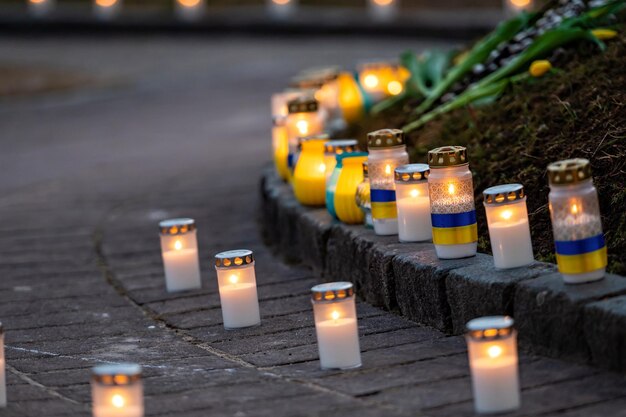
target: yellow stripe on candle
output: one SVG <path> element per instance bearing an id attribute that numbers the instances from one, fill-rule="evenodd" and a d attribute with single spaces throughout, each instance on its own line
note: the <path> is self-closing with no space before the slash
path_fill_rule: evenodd
<path id="1" fill-rule="evenodd" d="M 607 264 L 607 249 L 605 245 L 604 247 L 595 251 L 577 255 L 562 255 L 556 254 L 556 256 L 559 272 L 566 274 L 574 274 L 585 273 L 605 268 Z"/>
<path id="2" fill-rule="evenodd" d="M 467 226 L 443 228 L 435 227 L 432 228 L 433 239 L 433 243 L 442 245 L 463 244 L 472 243 L 478 241 L 477 232 L 477 226 L 475 223 Z"/>

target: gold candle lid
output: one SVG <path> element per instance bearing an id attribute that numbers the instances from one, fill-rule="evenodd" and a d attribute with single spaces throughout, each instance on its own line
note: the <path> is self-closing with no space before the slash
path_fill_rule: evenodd
<path id="1" fill-rule="evenodd" d="M 352 283 L 348 282 L 332 282 L 330 283 L 320 284 L 311 288 L 312 296 L 312 300 L 316 302 L 330 302 L 349 298 L 354 295 L 354 288 Z"/>
<path id="2" fill-rule="evenodd" d="M 478 340 L 492 340 L 505 338 L 513 333 L 514 319 L 508 316 L 486 316 L 471 320 L 466 325 L 467 335 L 473 339 Z"/>
<path id="3" fill-rule="evenodd" d="M 552 185 L 568 185 L 577 183 L 591 178 L 591 167 L 589 159 L 577 158 L 575 159 L 571 159 L 559 161 L 549 164 L 547 169 L 548 173 L 549 183 Z"/>
<path id="4" fill-rule="evenodd" d="M 325 145 L 325 153 L 332 154 L 341 154 L 347 152 L 354 152 L 359 150 L 358 143 L 357 139 L 336 139 L 334 140 L 329 140 Z"/>
<path id="5" fill-rule="evenodd" d="M 238 267 L 252 264 L 254 261 L 254 256 L 252 250 L 242 249 L 234 250 L 222 252 L 215 255 L 215 263 L 216 267 L 223 268 L 234 268 Z"/>
<path id="6" fill-rule="evenodd" d="M 404 134 L 402 130 L 396 129 L 382 129 L 368 133 L 367 137 L 368 141 L 368 149 L 376 149 L 394 147 L 401 146 L 405 145 L 404 138 Z"/>
<path id="7" fill-rule="evenodd" d="M 92 370 L 92 380 L 95 382 L 106 385 L 113 385 L 117 386 L 130 385 L 140 380 L 141 379 L 142 371 L 141 366 L 137 364 L 127 363 L 123 363 L 119 364 L 108 364 L 95 366 Z"/>
<path id="8" fill-rule="evenodd" d="M 314 97 L 310 96 L 300 96 L 288 102 L 288 114 L 298 113 L 317 112 L 318 108 L 318 102 Z"/>
<path id="9" fill-rule="evenodd" d="M 445 146 L 433 149 L 428 152 L 428 164 L 430 168 L 447 167 L 464 165 L 468 163 L 466 147 L 460 146 Z"/>
<path id="10" fill-rule="evenodd" d="M 190 218 L 176 218 L 162 221 L 159 224 L 159 230 L 162 235 L 175 235 L 184 234 L 196 230 L 195 220 Z"/>
<path id="11" fill-rule="evenodd" d="M 427 180 L 430 172 L 429 166 L 426 164 L 408 164 L 396 168 L 394 171 L 394 177 L 396 182 L 401 183 L 414 183 L 421 182 Z"/>
<path id="12" fill-rule="evenodd" d="M 484 203 L 486 205 L 495 205 L 511 203 L 517 201 L 524 199 L 526 197 L 523 185 L 519 184 L 506 184 L 502 185 L 494 186 L 483 191 Z"/>
<path id="13" fill-rule="evenodd" d="M 289 86 L 293 88 L 306 89 L 311 89 L 316 90 L 322 87 L 324 83 L 324 77 L 317 74 L 302 74 L 291 79 Z"/>

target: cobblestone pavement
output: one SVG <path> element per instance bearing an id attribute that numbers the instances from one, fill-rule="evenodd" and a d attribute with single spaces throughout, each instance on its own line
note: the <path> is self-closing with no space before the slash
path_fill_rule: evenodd
<path id="1" fill-rule="evenodd" d="M 261 242 L 257 228 L 257 180 L 268 159 L 268 94 L 298 68 L 321 62 L 347 63 L 376 54 L 388 56 L 402 50 L 409 42 L 338 41 L 325 43 L 239 39 L 218 41 L 147 39 L 95 41 L 90 40 L 0 40 L 0 57 L 22 63 L 60 66 L 101 76 L 110 86 L 71 95 L 0 103 L 0 192 L 0 317 L 6 328 L 9 406 L 0 416 L 89 416 L 89 367 L 102 362 L 137 361 L 145 369 L 146 409 L 149 415 L 204 416 L 266 416 L 325 415 L 357 416 L 472 415 L 465 342 L 361 303 L 358 307 L 364 367 L 346 373 L 319 371 L 308 289 L 319 280 L 307 268 L 282 264 Z M 626 381 L 619 375 L 539 357 L 522 355 L 523 408 L 517 415 L 601 416 L 626 414 Z M 263 326 L 236 332 L 223 330 L 211 254 L 240 246 L 255 250 Z M 165 293 L 156 224 L 162 218 L 186 216 L 197 218 L 204 289 L 174 295 Z"/>

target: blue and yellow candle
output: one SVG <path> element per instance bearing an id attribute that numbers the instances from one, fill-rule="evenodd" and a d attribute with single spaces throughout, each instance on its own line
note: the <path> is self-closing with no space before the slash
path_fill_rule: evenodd
<path id="1" fill-rule="evenodd" d="M 346 153 L 339 154 L 334 157 L 335 161 L 333 165 L 331 174 L 330 174 L 326 183 L 326 206 L 329 213 L 336 219 L 337 215 L 335 207 L 335 195 L 339 178 L 344 166 L 343 162 L 345 158 L 352 157 L 362 157 L 362 161 L 367 159 L 367 153 L 363 152 L 344 152 Z M 362 180 L 362 170 L 359 166 L 360 176 L 359 184 Z M 358 183 L 355 186 L 355 195 Z M 328 170 L 328 162 L 327 160 L 326 165 Z"/>

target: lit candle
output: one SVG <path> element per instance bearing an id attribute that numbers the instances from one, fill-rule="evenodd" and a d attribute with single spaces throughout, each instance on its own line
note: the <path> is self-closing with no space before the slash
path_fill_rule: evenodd
<path id="1" fill-rule="evenodd" d="M 315 68 L 307 70 L 301 73 L 300 78 L 301 82 L 306 81 L 310 83 L 308 88 L 315 88 L 315 98 L 319 101 L 320 105 L 324 112 L 327 119 L 326 123 L 336 130 L 340 130 L 345 127 L 339 102 L 339 83 L 338 79 L 340 74 L 340 68 L 331 66 L 329 67 Z M 305 88 L 301 83 L 300 88 Z"/>
<path id="2" fill-rule="evenodd" d="M 6 389 L 6 372 L 4 340 L 4 328 L 1 322 L 0 325 L 0 408 L 4 408 L 7 404 Z"/>
<path id="3" fill-rule="evenodd" d="M 301 151 L 297 159 L 292 181 L 295 197 L 301 204 L 309 206 L 322 206 L 325 204 L 326 184 L 326 169 L 324 153 L 324 146 L 327 140 L 315 137 L 301 142 Z"/>
<path id="4" fill-rule="evenodd" d="M 94 0 L 94 12 L 97 18 L 104 20 L 108 20 L 116 17 L 121 10 L 122 4 L 122 0 Z"/>
<path id="5" fill-rule="evenodd" d="M 326 178 L 327 184 L 337 162 L 336 156 L 346 153 L 359 151 L 358 141 L 355 139 L 337 139 L 335 140 L 328 140 L 325 144 L 324 150 L 326 170 Z"/>
<path id="6" fill-rule="evenodd" d="M 93 417 L 143 417 L 144 413 L 143 392 L 143 385 L 141 379 L 141 366 L 134 364 L 108 364 L 94 367 L 91 380 Z"/>
<path id="7" fill-rule="evenodd" d="M 488 188 L 483 193 L 489 232 L 495 267 L 502 269 L 515 268 L 528 265 L 534 261 L 524 189 L 521 184 L 508 184 Z"/>
<path id="8" fill-rule="evenodd" d="M 361 366 L 361 360 L 353 284 L 346 282 L 334 282 L 315 286 L 312 289 L 312 300 L 321 369 L 347 369 Z"/>
<path id="9" fill-rule="evenodd" d="M 359 82 L 363 89 L 374 101 L 378 101 L 390 96 L 400 94 L 404 88 L 404 83 L 410 74 L 405 68 L 400 66 L 396 63 L 390 62 L 368 62 L 359 65 L 358 74 L 359 72 Z"/>
<path id="10" fill-rule="evenodd" d="M 293 15 L 297 8 L 298 0 L 266 0 L 267 9 L 270 15 L 276 18 L 281 19 L 287 18 Z"/>
<path id="11" fill-rule="evenodd" d="M 432 234 L 430 206 L 430 201 L 428 189 L 428 178 L 430 171 L 428 165 L 424 164 L 411 164 L 398 167 L 395 171 L 395 179 L 397 203 L 398 223 L 398 233 L 400 242 L 413 242 L 426 241 L 432 239 Z"/>
<path id="12" fill-rule="evenodd" d="M 258 300 L 253 251 L 247 250 L 233 250 L 219 253 L 215 256 L 215 260 L 224 328 L 229 329 L 245 328 L 259 325 L 261 321 Z"/>
<path id="13" fill-rule="evenodd" d="M 504 8 L 505 15 L 510 18 L 515 16 L 525 11 L 530 13 L 534 8 L 534 0 L 503 0 Z"/>
<path id="14" fill-rule="evenodd" d="M 278 174 L 283 180 L 288 180 L 289 176 L 288 160 L 289 150 L 288 136 L 286 127 L 283 125 L 274 125 L 272 129 L 272 138 L 273 158 L 275 167 Z"/>
<path id="15" fill-rule="evenodd" d="M 175 0 L 175 10 L 178 17 L 183 20 L 188 21 L 195 21 L 200 19 L 204 15 L 206 7 L 205 0 Z"/>
<path id="16" fill-rule="evenodd" d="M 373 223 L 371 211 L 370 190 L 369 173 L 367 160 L 362 164 L 363 176 L 363 181 L 357 186 L 357 190 L 355 198 L 358 207 L 364 212 L 365 218 L 365 226 L 368 228 L 373 228 Z"/>
<path id="17" fill-rule="evenodd" d="M 409 159 L 404 142 L 404 136 L 402 130 L 392 129 L 383 129 L 368 133 L 368 149 L 369 153 L 368 164 L 370 183 L 370 192 L 372 216 L 375 233 L 379 235 L 393 235 L 398 234 L 398 227 L 394 175 L 394 171 L 397 166 L 408 164 Z"/>
<path id="18" fill-rule="evenodd" d="M 431 208 L 432 233 L 437 255 L 440 259 L 454 259 L 475 256 L 477 248 L 477 228 L 472 175 L 468 167 L 467 152 L 465 147 L 457 146 L 447 146 L 429 150 L 428 157 L 430 172 L 428 179 Z"/>
<path id="19" fill-rule="evenodd" d="M 300 96 L 288 102 L 288 115 L 285 123 L 287 130 L 289 145 L 288 164 L 289 168 L 293 171 L 295 164 L 294 158 L 297 151 L 299 138 L 322 134 L 324 126 L 323 118 L 318 106 L 318 102 L 314 97 L 308 96 Z"/>
<path id="20" fill-rule="evenodd" d="M 355 75 L 347 72 L 341 72 L 337 78 L 338 90 L 338 104 L 344 121 L 348 123 L 354 123 L 364 116 L 369 107 Z"/>
<path id="21" fill-rule="evenodd" d="M 162 255 L 165 273 L 166 287 L 168 292 L 182 291 L 201 288 L 201 283 L 197 244 L 196 227 L 194 219 L 181 218 L 179 219 L 172 219 L 163 221 L 159 223 L 161 242 Z"/>
<path id="22" fill-rule="evenodd" d="M 364 152 L 354 152 L 350 153 L 346 153 L 337 156 L 338 166 L 341 164 L 337 179 L 335 190 L 333 197 L 333 205 L 338 219 L 347 224 L 362 224 L 364 219 L 363 211 L 356 205 L 356 194 L 358 185 L 363 181 L 363 173 L 362 169 L 363 163 L 367 161 L 368 154 Z"/>
<path id="23" fill-rule="evenodd" d="M 56 2 L 55 0 L 28 0 L 28 7 L 29 13 L 35 17 L 41 17 L 46 15 L 50 13 L 54 9 Z"/>
<path id="24" fill-rule="evenodd" d="M 607 263 L 607 251 L 603 233 L 597 191 L 592 182 L 590 162 L 585 159 L 571 159 L 553 163 L 548 166 L 548 174 L 550 186 L 549 200 L 552 224 L 555 243 L 557 264 L 565 282 L 570 283 L 580 283 L 598 280 L 604 277 Z"/>
<path id="25" fill-rule="evenodd" d="M 398 12 L 399 0 L 368 0 L 368 13 L 372 19 L 377 21 L 386 22 L 393 20 L 397 16 Z"/>
<path id="26" fill-rule="evenodd" d="M 516 338 L 516 332 L 513 327 L 513 319 L 509 317 L 498 316 L 476 318 L 467 323 L 467 332 L 466 337 L 471 373 L 475 409 L 477 413 L 499 413 L 514 410 L 520 408 L 520 393 L 518 371 L 518 356 Z"/>

